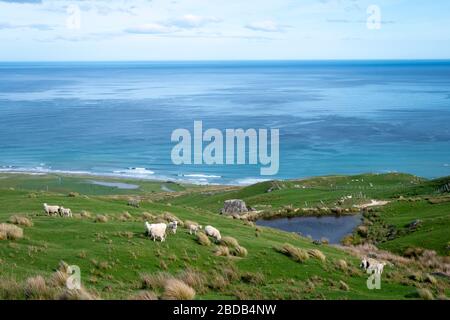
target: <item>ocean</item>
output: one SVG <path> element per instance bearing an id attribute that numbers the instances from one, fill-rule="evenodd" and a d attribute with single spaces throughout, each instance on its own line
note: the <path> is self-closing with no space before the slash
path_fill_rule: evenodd
<path id="1" fill-rule="evenodd" d="M 450 175 L 450 61 L 218 61 L 214 62 L 134 62 L 0 63 L 0 172 L 60 172 L 182 181 L 204 184 L 248 184 L 267 179 L 286 179 L 335 174 L 406 172 L 429 178 Z M 261 176 L 259 165 L 174 165 L 171 160 L 171 132 L 178 128 L 193 129 L 194 120 L 202 120 L 204 129 L 251 128 L 278 128 L 280 132 L 280 169 L 276 176 Z"/>

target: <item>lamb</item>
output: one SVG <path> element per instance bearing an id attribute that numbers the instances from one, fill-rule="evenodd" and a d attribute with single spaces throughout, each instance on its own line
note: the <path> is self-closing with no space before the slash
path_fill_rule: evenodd
<path id="1" fill-rule="evenodd" d="M 50 216 L 59 214 L 59 211 L 60 207 L 58 206 L 50 206 L 46 204 L 48 203 L 44 203 L 44 210 L 46 213 L 46 214 Z"/>
<path id="2" fill-rule="evenodd" d="M 206 235 L 207 235 L 216 239 L 216 241 L 220 241 L 221 239 L 221 235 L 218 229 L 215 228 L 209 225 L 205 227 L 205 231 Z"/>
<path id="3" fill-rule="evenodd" d="M 61 217 L 71 217 L 73 216 L 71 210 L 72 209 L 66 208 L 65 208 L 61 206 L 59 209 L 59 213 Z"/>
<path id="4" fill-rule="evenodd" d="M 177 221 L 172 221 L 174 222 L 170 222 L 168 225 L 168 227 L 172 232 L 174 234 L 176 234 L 178 223 Z"/>
<path id="5" fill-rule="evenodd" d="M 196 235 L 199 230 L 203 228 L 202 227 L 201 225 L 200 225 L 193 224 L 189 225 L 189 231 L 192 236 L 192 234 Z"/>
<path id="6" fill-rule="evenodd" d="M 149 235 L 153 240 L 154 242 L 158 237 L 161 241 L 161 242 L 165 241 L 166 230 L 167 226 L 165 223 L 151 224 L 149 224 L 146 220 L 145 224 L 147 231 Z"/>

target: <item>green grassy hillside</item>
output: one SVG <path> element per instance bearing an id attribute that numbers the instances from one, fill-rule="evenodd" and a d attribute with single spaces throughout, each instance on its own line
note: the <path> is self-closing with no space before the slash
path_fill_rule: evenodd
<path id="1" fill-rule="evenodd" d="M 449 295 L 450 285 L 447 279 L 439 277 L 430 282 L 422 279 L 434 271 L 417 260 L 404 261 L 395 256 L 388 258 L 391 263 L 383 275 L 382 290 L 369 290 L 366 285 L 367 275 L 358 269 L 359 256 L 334 246 L 313 244 L 308 238 L 268 228 L 255 227 L 253 223 L 222 216 L 216 213 L 226 199 L 241 198 L 253 206 L 271 206 L 275 209 L 286 205 L 301 206 L 323 203 L 333 204 L 344 195 L 352 194 L 356 197 L 348 205 L 372 198 L 392 198 L 398 191 L 416 187 L 425 181 L 414 176 L 397 174 L 387 175 L 365 175 L 350 177 L 329 177 L 283 182 L 267 182 L 243 188 L 203 187 L 169 184 L 173 192 L 164 192 L 159 182 L 112 179 L 120 182 L 140 185 L 138 190 L 127 190 L 86 184 L 86 177 L 4 175 L 0 176 L 0 222 L 7 222 L 14 214 L 32 219 L 33 226 L 23 226 L 23 237 L 15 240 L 0 240 L 0 298 L 29 299 L 29 278 L 41 275 L 46 278 L 49 286 L 60 261 L 80 266 L 83 285 L 102 299 L 126 299 L 143 292 L 153 292 L 159 297 L 164 297 L 165 290 L 157 278 L 177 277 L 194 287 L 197 299 L 248 299 L 253 298 L 276 299 L 395 299 L 418 298 L 417 287 L 429 290 L 435 298 Z M 381 244 L 385 248 L 397 251 L 398 247 L 418 242 L 431 248 L 440 247 L 443 241 L 449 241 L 444 226 L 448 226 L 447 203 L 432 205 L 424 200 L 420 202 L 403 202 L 389 205 L 383 213 L 383 219 L 400 226 L 417 216 L 408 205 L 414 205 L 424 221 L 422 232 L 430 238 L 427 244 L 411 235 Z M 144 220 L 161 219 L 168 213 L 183 221 L 190 220 L 205 225 L 209 224 L 218 228 L 223 235 L 234 237 L 249 254 L 241 256 L 236 255 L 222 256 L 215 255 L 218 244 L 202 245 L 185 228 L 179 228 L 176 235 L 170 234 L 165 242 L 153 242 L 144 233 Z M 287 243 L 304 250 L 319 250 L 326 257 L 323 262 L 312 253 L 301 263 L 280 252 L 279 248 Z M 49 217 L 44 214 L 42 207 L 43 202 L 72 208 L 74 218 Z M 129 198 L 142 198 L 139 208 L 127 206 Z M 100 222 L 96 215 L 107 216 L 107 222 Z M 411 278 L 411 273 L 423 274 L 422 278 Z"/>

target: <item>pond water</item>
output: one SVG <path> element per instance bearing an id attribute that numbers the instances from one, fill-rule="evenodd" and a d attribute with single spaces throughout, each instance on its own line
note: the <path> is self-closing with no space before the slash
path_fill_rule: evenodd
<path id="1" fill-rule="evenodd" d="M 338 244 L 342 238 L 351 233 L 361 222 L 361 215 L 357 215 L 336 217 L 337 216 L 307 217 L 281 218 L 269 220 L 258 220 L 255 224 L 262 226 L 270 227 L 290 232 L 294 232 L 306 236 L 311 236 L 314 240 L 319 240 L 322 238 L 327 238 L 331 244 Z"/>
<path id="2" fill-rule="evenodd" d="M 137 185 L 124 183 L 116 182 L 109 182 L 93 180 L 90 180 L 89 183 L 102 186 L 110 187 L 127 190 L 134 190 L 139 188 L 139 186 Z"/>

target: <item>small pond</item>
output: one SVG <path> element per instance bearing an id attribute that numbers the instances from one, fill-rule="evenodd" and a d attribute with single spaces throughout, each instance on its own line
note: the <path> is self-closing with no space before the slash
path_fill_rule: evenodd
<path id="1" fill-rule="evenodd" d="M 289 232 L 294 232 L 306 236 L 310 236 L 315 240 L 319 240 L 322 238 L 327 238 L 331 244 L 338 244 L 342 238 L 351 233 L 361 222 L 361 215 L 353 215 L 351 216 L 340 216 L 304 217 L 280 218 L 269 220 L 258 220 L 255 224 L 262 226 L 274 228 Z"/>
<path id="2" fill-rule="evenodd" d="M 124 183 L 118 182 L 109 182 L 93 180 L 89 180 L 89 183 L 96 185 L 108 187 L 111 187 L 126 190 L 134 190 L 139 188 L 139 186 L 137 185 Z"/>

